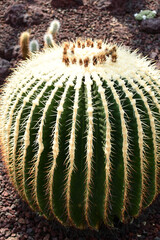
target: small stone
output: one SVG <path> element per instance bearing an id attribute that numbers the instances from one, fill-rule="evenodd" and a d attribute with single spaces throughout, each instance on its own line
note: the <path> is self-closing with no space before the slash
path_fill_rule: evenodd
<path id="1" fill-rule="evenodd" d="M 6 215 L 8 219 L 10 219 L 14 216 L 9 212 L 6 212 Z"/>
<path id="2" fill-rule="evenodd" d="M 49 240 L 50 238 L 50 234 L 48 234 L 42 239 L 45 240 Z"/>
<path id="3" fill-rule="evenodd" d="M 3 236 L 7 230 L 7 228 L 1 228 L 0 231 L 0 232 Z"/>
<path id="4" fill-rule="evenodd" d="M 47 227 L 45 225 L 43 228 L 43 232 L 47 232 Z"/>
<path id="5" fill-rule="evenodd" d="M 21 224 L 25 224 L 25 219 L 21 218 L 17 221 Z"/>
<path id="6" fill-rule="evenodd" d="M 0 80 L 4 80 L 7 75 L 9 74 L 10 70 L 9 71 L 10 67 L 10 62 L 4 59 L 0 58 Z M 7 197 L 9 195 L 7 191 L 4 191 L 2 195 L 5 197 Z"/>
<path id="7" fill-rule="evenodd" d="M 155 60 L 158 56 L 156 52 L 151 52 L 150 57 L 151 59 Z"/>
<path id="8" fill-rule="evenodd" d="M 25 231 L 29 234 L 33 233 L 33 229 L 31 228 L 29 228 Z"/>
<path id="9" fill-rule="evenodd" d="M 143 236 L 139 234 L 138 235 L 137 233 L 137 237 L 140 238 Z"/>
<path id="10" fill-rule="evenodd" d="M 6 231 L 5 236 L 5 237 L 9 237 L 11 235 L 11 231 Z"/>
<path id="11" fill-rule="evenodd" d="M 10 208 L 13 209 L 15 209 L 16 205 L 15 207 L 15 204 L 12 204 Z"/>
<path id="12" fill-rule="evenodd" d="M 8 61 L 5 60 L 3 59 L 3 62 L 2 63 L 0 62 L 0 75 L 1 73 L 4 74 L 6 69 L 6 70 L 8 65 L 7 65 L 8 63 L 7 63 Z M 4 191 L 2 195 L 5 197 L 7 197 L 9 195 L 7 191 Z M 1 68 L 1 66 L 3 67 Z M 2 65 L 1 65 L 2 64 Z M 5 64 L 6 64 L 6 65 Z"/>
<path id="13" fill-rule="evenodd" d="M 11 47 L 5 49 L 4 52 L 4 58 L 10 61 L 12 58 L 13 51 L 14 47 L 13 46 L 9 46 Z"/>

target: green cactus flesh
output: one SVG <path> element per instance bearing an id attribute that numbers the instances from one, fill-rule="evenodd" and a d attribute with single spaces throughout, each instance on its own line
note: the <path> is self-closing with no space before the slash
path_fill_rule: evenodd
<path id="1" fill-rule="evenodd" d="M 113 227 L 114 217 L 118 217 L 123 223 L 133 216 L 138 216 L 142 210 L 152 202 L 160 191 L 160 132 L 159 128 L 160 120 L 160 74 L 149 61 L 124 47 L 113 46 L 105 42 L 88 40 L 82 41 L 78 40 L 73 43 L 66 43 L 62 46 L 56 46 L 35 54 L 21 64 L 7 80 L 2 90 L 0 113 L 0 128 L 1 146 L 3 153 L 3 158 L 7 166 L 11 180 L 21 196 L 27 201 L 31 208 L 49 219 L 55 218 L 63 224 L 69 226 L 74 226 L 81 228 L 91 227 L 97 230 L 102 222 Z"/>
<path id="2" fill-rule="evenodd" d="M 144 19 L 143 17 L 146 17 L 146 19 L 151 19 L 155 17 L 157 13 L 155 12 L 157 11 L 145 10 L 141 10 L 140 12 L 134 15 L 136 20 L 139 20 L 140 21 Z"/>

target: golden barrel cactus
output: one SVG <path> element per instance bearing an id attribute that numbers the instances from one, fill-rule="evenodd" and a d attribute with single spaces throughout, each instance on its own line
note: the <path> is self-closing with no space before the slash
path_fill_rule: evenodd
<path id="1" fill-rule="evenodd" d="M 3 151 L 3 158 L 8 168 L 10 177 L 15 187 L 21 195 L 35 211 L 39 212 L 49 219 L 56 218 L 63 224 L 80 228 L 90 227 L 97 229 L 102 222 L 108 225 L 112 225 L 116 215 L 123 223 L 131 216 L 138 216 L 142 209 L 149 205 L 160 191 L 160 74 L 148 60 L 122 46 L 114 46 L 105 42 L 90 39 L 84 40 L 78 39 L 74 42 L 67 42 L 60 45 L 54 45 L 54 48 L 45 48 L 43 52 L 32 54 L 31 59 L 24 60 L 7 80 L 2 90 L 0 110 L 0 127 L 1 147 Z"/>

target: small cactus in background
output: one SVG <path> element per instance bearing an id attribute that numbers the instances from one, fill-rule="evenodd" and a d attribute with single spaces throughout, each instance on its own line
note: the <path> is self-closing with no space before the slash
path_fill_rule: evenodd
<path id="1" fill-rule="evenodd" d="M 39 51 L 39 46 L 38 41 L 34 39 L 30 41 L 29 42 L 30 34 L 30 33 L 26 31 L 20 35 L 20 46 L 23 59 L 29 58 L 32 52 L 33 53 Z M 47 47 L 53 47 L 55 46 L 55 42 L 56 36 L 60 28 L 60 22 L 56 19 L 52 21 L 49 28 L 48 29 L 47 33 L 44 36 L 44 46 Z M 53 39 L 54 37 L 54 41 Z"/>
<path id="2" fill-rule="evenodd" d="M 121 46 L 114 46 L 101 41 L 83 40 L 77 38 L 77 42 L 66 42 L 54 48 L 47 48 L 41 53 L 32 56 L 19 67 L 8 79 L 2 90 L 0 113 L 0 129 L 1 145 L 3 152 L 3 158 L 8 168 L 11 179 L 19 193 L 35 211 L 39 212 L 49 219 L 57 218 L 62 224 L 83 228 L 90 227 L 97 230 L 102 222 L 112 226 L 115 216 L 125 223 L 131 216 L 138 216 L 142 210 L 150 204 L 160 191 L 160 132 L 159 128 L 160 120 L 160 74 L 149 61 Z"/>
<path id="3" fill-rule="evenodd" d="M 54 46 L 54 42 L 52 34 L 48 33 L 47 32 L 44 36 L 44 46 L 47 47 L 53 47 Z"/>
<path id="4" fill-rule="evenodd" d="M 29 44 L 29 48 L 30 52 L 34 53 L 38 51 L 39 51 L 39 44 L 37 40 L 33 39 L 34 40 L 31 40 Z"/>
<path id="5" fill-rule="evenodd" d="M 157 14 L 156 11 L 146 10 L 142 10 L 138 13 L 134 14 L 135 19 L 141 21 L 142 20 L 154 18 L 156 15 Z"/>
<path id="6" fill-rule="evenodd" d="M 54 19 L 51 23 L 49 29 L 48 28 L 48 33 L 52 34 L 53 38 L 55 38 L 60 28 L 60 24 L 59 20 Z"/>
<path id="7" fill-rule="evenodd" d="M 20 37 L 20 46 L 22 54 L 23 59 L 27 59 L 25 58 L 29 57 L 29 43 L 30 33 L 28 32 L 23 32 Z"/>

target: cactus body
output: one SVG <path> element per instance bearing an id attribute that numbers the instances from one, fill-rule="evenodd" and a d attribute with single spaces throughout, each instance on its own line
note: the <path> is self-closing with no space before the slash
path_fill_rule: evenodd
<path id="1" fill-rule="evenodd" d="M 146 10 L 142 10 L 138 13 L 134 14 L 135 19 L 139 21 L 147 19 L 151 19 L 155 17 L 157 13 L 156 11 Z"/>
<path id="2" fill-rule="evenodd" d="M 39 44 L 37 40 L 33 39 L 34 40 L 31 40 L 29 44 L 29 48 L 30 52 L 34 53 L 38 51 L 39 51 Z"/>
<path id="3" fill-rule="evenodd" d="M 44 36 L 44 43 L 45 47 L 53 47 L 54 43 L 53 37 L 52 34 L 48 33 L 47 32 Z"/>
<path id="4" fill-rule="evenodd" d="M 160 86 L 160 79 L 159 72 L 144 58 L 138 56 L 136 52 L 131 52 L 123 47 L 116 47 L 100 41 L 89 40 L 85 41 L 78 40 L 74 43 L 65 43 L 61 46 L 57 46 L 53 49 L 48 47 L 44 52 L 36 54 L 19 66 L 3 87 L 0 111 L 1 146 L 3 151 L 3 158 L 8 168 L 10 177 L 19 193 L 29 204 L 34 210 L 39 212 L 49 219 L 56 218 L 65 225 L 71 225 L 81 228 L 91 227 L 97 229 L 103 221 L 106 225 L 113 225 L 115 215 L 123 222 L 127 221 L 130 216 L 138 216 L 141 210 L 149 205 L 160 191 Z"/>
<path id="5" fill-rule="evenodd" d="M 20 45 L 23 59 L 27 59 L 25 58 L 29 57 L 29 43 L 30 33 L 28 32 L 23 32 L 20 37 Z"/>
<path id="6" fill-rule="evenodd" d="M 59 20 L 54 19 L 50 24 L 50 26 L 48 30 L 48 33 L 52 34 L 54 38 L 58 32 L 60 28 L 60 24 Z"/>

